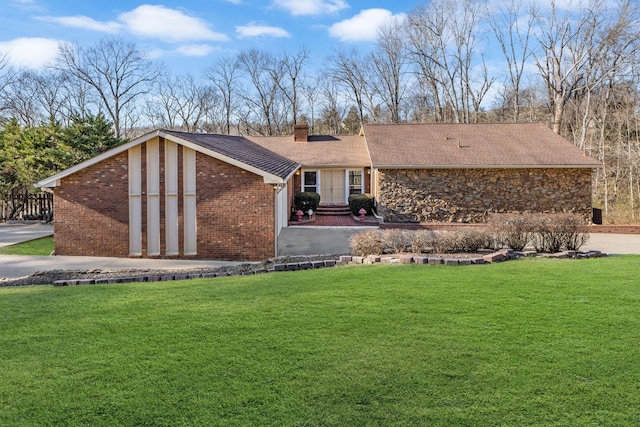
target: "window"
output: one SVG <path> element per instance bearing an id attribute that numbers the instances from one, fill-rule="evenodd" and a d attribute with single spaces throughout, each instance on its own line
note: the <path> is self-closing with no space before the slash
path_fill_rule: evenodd
<path id="1" fill-rule="evenodd" d="M 350 170 L 348 175 L 349 183 L 349 194 L 362 194 L 362 170 Z"/>
<path id="2" fill-rule="evenodd" d="M 317 171 L 303 171 L 303 180 L 302 184 L 304 192 L 318 192 L 317 177 Z"/>

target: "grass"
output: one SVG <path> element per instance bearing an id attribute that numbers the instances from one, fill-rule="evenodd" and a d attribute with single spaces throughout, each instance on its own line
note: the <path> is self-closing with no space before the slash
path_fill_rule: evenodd
<path id="1" fill-rule="evenodd" d="M 353 425 L 508 426 L 631 426 L 640 424 L 640 289 L 638 279 L 640 256 L 619 256 L 597 260 L 526 260 L 486 266 L 363 266 L 208 280 L 57 288 L 43 287 L 0 289 L 0 426 L 56 425 L 143 425 L 147 426 L 226 425 L 349 426 Z"/>
<path id="2" fill-rule="evenodd" d="M 0 255 L 14 255 L 49 256 L 54 250 L 54 243 L 53 236 L 46 237 L 37 239 L 26 242 L 3 247 L 0 247 Z"/>

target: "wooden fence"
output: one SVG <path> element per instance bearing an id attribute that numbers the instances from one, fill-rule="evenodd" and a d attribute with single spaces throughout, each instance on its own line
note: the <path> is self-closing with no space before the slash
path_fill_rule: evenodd
<path id="1" fill-rule="evenodd" d="M 41 193 L 15 193 L 6 199 L 0 201 L 0 221 L 17 220 L 39 220 L 52 221 L 53 217 L 53 193 L 43 192 Z"/>

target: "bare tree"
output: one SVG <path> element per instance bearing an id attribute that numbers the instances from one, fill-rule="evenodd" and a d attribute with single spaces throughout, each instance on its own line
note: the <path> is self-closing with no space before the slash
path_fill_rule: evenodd
<path id="1" fill-rule="evenodd" d="M 367 63 L 365 59 L 361 58 L 355 49 L 348 53 L 342 50 L 337 50 L 333 56 L 329 59 L 331 76 L 338 84 L 346 90 L 346 95 L 355 103 L 359 116 L 361 124 L 364 123 L 364 118 L 365 102 L 367 98 L 372 99 L 369 93 Z"/>
<path id="2" fill-rule="evenodd" d="M 319 103 L 319 97 L 322 91 L 322 78 L 317 76 L 308 77 L 303 80 L 301 87 L 302 94 L 306 101 L 309 109 L 310 133 L 315 135 L 316 131 L 316 107 Z"/>
<path id="3" fill-rule="evenodd" d="M 297 124 L 299 111 L 299 105 L 298 92 L 301 85 L 302 69 L 309 56 L 309 53 L 306 47 L 302 47 L 295 55 L 288 55 L 285 51 L 280 60 L 280 65 L 272 70 L 272 77 L 277 83 L 280 89 L 289 102 L 291 110 L 293 125 Z"/>
<path id="4" fill-rule="evenodd" d="M 41 117 L 36 89 L 36 73 L 32 71 L 23 71 L 15 75 L 10 83 L 5 88 L 3 92 L 3 101 L 4 109 L 9 115 L 17 120 L 20 125 L 27 127 L 36 126 Z"/>
<path id="5" fill-rule="evenodd" d="M 341 94 L 337 82 L 332 79 L 323 79 L 322 84 L 323 106 L 321 109 L 321 118 L 324 128 L 321 132 L 335 135 L 342 134 L 343 122 L 347 112 L 347 108 L 341 101 Z M 360 125 L 362 124 L 360 115 Z M 361 114 L 359 110 L 357 114 Z"/>
<path id="6" fill-rule="evenodd" d="M 374 74 L 373 83 L 390 113 L 390 122 L 395 123 L 400 123 L 400 110 L 406 88 L 405 76 L 407 71 L 406 69 L 408 58 L 406 52 L 405 42 L 399 27 L 397 24 L 389 24 L 381 29 L 378 36 L 375 50 L 371 54 L 371 63 Z"/>
<path id="7" fill-rule="evenodd" d="M 640 30 L 638 28 L 638 5 L 631 0 L 625 0 L 612 5 L 600 0 L 593 0 L 586 4 L 580 3 L 570 10 L 562 11 L 553 0 L 547 14 L 538 13 L 536 17 L 539 31 L 538 41 L 542 48 L 542 53 L 536 57 L 536 64 L 547 86 L 552 110 L 553 132 L 560 133 L 566 106 L 571 97 L 583 94 L 590 98 L 593 89 L 610 76 L 629 66 L 638 60 Z"/>
<path id="8" fill-rule="evenodd" d="M 53 71 L 40 74 L 36 78 L 36 92 L 38 96 L 38 101 L 43 111 L 43 115 L 50 120 L 57 120 L 68 124 L 73 113 L 66 108 L 70 95 L 67 90 L 68 86 L 66 83 L 67 77 L 61 73 Z"/>
<path id="9" fill-rule="evenodd" d="M 236 108 L 236 99 L 239 89 L 239 63 L 237 57 L 228 56 L 220 59 L 206 71 L 205 75 L 217 90 L 222 103 L 224 119 L 224 132 L 230 135 L 231 123 L 231 118 Z"/>
<path id="10" fill-rule="evenodd" d="M 255 114 L 258 121 L 259 126 L 254 126 L 259 134 L 270 135 L 278 134 L 279 122 L 280 116 L 278 111 L 280 100 L 278 99 L 279 93 L 279 89 L 278 82 L 273 78 L 274 74 L 281 75 L 281 70 L 278 70 L 279 62 L 273 55 L 256 49 L 253 49 L 239 53 L 238 60 L 240 70 L 245 74 L 251 85 L 252 90 L 244 93 L 243 98 L 249 110 Z"/>
<path id="11" fill-rule="evenodd" d="M 520 116 L 520 109 L 521 105 L 520 92 L 524 71 L 532 52 L 529 45 L 531 41 L 534 21 L 533 13 L 529 13 L 524 20 L 522 14 L 522 0 L 506 0 L 502 6 L 491 14 L 490 24 L 498 41 L 507 64 L 508 80 L 508 90 L 511 94 L 511 100 L 510 104 L 513 112 L 513 121 L 518 123 Z"/>
<path id="12" fill-rule="evenodd" d="M 453 0 L 436 0 L 413 11 L 407 21 L 408 45 L 420 78 L 428 83 L 439 112 L 436 117 L 437 121 L 445 121 L 448 112 L 452 113 L 452 121 L 459 123 L 468 123 L 472 120 L 477 121 L 483 100 L 496 78 L 489 77 L 484 59 L 480 53 L 480 45 L 478 33 L 482 16 L 480 3 L 469 0 L 460 2 Z"/>
<path id="13" fill-rule="evenodd" d="M 190 132 L 197 131 L 217 100 L 211 87 L 204 85 L 197 81 L 191 73 L 184 76 L 165 76 L 159 81 L 157 95 L 148 100 L 147 109 L 152 120 L 163 126 Z"/>
<path id="14" fill-rule="evenodd" d="M 152 62 L 148 60 L 142 52 L 138 50 L 134 43 L 130 43 L 118 38 L 100 40 L 96 45 L 86 48 L 67 43 L 61 45 L 56 68 L 74 78 L 87 84 L 96 92 L 98 99 L 112 121 L 118 137 L 125 135 L 131 126 L 133 117 L 127 116 L 127 112 L 135 111 L 135 101 L 151 91 L 152 84 L 160 74 L 159 68 Z"/>

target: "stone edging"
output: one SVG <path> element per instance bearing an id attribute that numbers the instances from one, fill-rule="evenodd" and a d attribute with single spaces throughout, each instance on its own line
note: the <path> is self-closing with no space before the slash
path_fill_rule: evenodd
<path id="1" fill-rule="evenodd" d="M 378 263 L 391 264 L 464 265 L 472 265 L 487 264 L 512 260 L 525 257 L 570 258 L 579 259 L 604 257 L 609 256 L 599 251 L 580 252 L 574 251 L 566 251 L 554 254 L 539 254 L 534 251 L 519 252 L 507 249 L 489 253 L 479 257 L 465 258 L 459 258 L 436 256 L 392 255 L 370 255 L 366 257 L 356 256 L 342 256 L 337 260 L 308 261 L 280 264 L 274 264 L 272 269 L 253 270 L 238 272 L 220 272 L 184 274 L 147 274 L 134 276 L 91 279 L 74 279 L 54 281 L 53 286 L 66 286 L 96 284 L 110 284 L 144 282 L 153 282 L 210 278 L 236 276 L 244 276 L 267 273 L 304 270 L 331 267 L 352 264 L 374 264 Z"/>
<path id="2" fill-rule="evenodd" d="M 568 258 L 580 259 L 604 257 L 608 255 L 598 251 L 581 252 L 575 251 L 565 251 L 553 254 L 540 254 L 535 251 L 528 251 L 522 252 L 505 249 L 476 257 L 466 258 L 458 258 L 442 256 L 430 256 L 398 255 L 394 256 L 388 255 L 370 255 L 366 257 L 356 256 L 342 256 L 336 265 L 355 264 L 373 264 L 377 263 L 394 264 L 421 264 L 438 265 L 442 264 L 449 265 L 471 265 L 486 264 L 507 261 L 524 257 Z"/>

